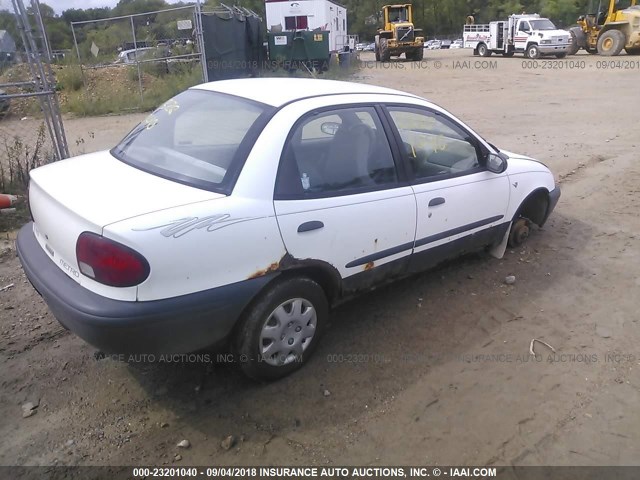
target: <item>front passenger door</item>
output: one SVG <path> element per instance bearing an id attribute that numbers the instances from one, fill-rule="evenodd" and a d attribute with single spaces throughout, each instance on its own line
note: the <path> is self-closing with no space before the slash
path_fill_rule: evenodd
<path id="1" fill-rule="evenodd" d="M 452 119 L 440 113 L 424 108 L 397 106 L 389 106 L 388 111 L 402 143 L 406 160 L 410 166 L 417 206 L 417 226 L 414 253 L 411 263 L 411 270 L 419 271 L 434 265 L 447 258 L 492 243 L 501 238 L 510 219 L 505 219 L 509 196 L 509 181 L 506 173 L 496 174 L 485 169 L 485 152 L 476 138 Z"/>

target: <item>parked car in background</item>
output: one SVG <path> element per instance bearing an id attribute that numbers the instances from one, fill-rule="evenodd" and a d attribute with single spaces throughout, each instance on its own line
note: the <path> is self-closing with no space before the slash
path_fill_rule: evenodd
<path id="1" fill-rule="evenodd" d="M 450 48 L 452 49 L 463 48 L 463 40 L 461 39 L 459 39 L 452 42 Z"/>
<path id="2" fill-rule="evenodd" d="M 375 43 L 369 43 L 364 47 L 364 51 L 375 51 Z"/>
<path id="3" fill-rule="evenodd" d="M 114 63 L 121 64 L 132 64 L 136 63 L 136 60 L 140 61 L 150 59 L 155 49 L 154 47 L 142 47 L 137 49 L 124 50 L 119 53 Z"/>
<path id="4" fill-rule="evenodd" d="M 327 322 L 331 307 L 358 293 L 423 270 L 463 252 L 487 249 L 500 259 L 508 245 L 518 246 L 527 238 L 532 224 L 543 225 L 561 196 L 550 169 L 532 158 L 499 150 L 450 113 L 427 100 L 411 94 L 366 84 L 295 78 L 256 78 L 213 82 L 193 87 L 162 104 L 112 149 L 60 161 L 31 171 L 29 202 L 33 220 L 18 232 L 17 251 L 27 276 L 61 324 L 106 353 L 189 353 L 221 342 L 231 345 L 241 369 L 252 378 L 276 379 L 296 370 L 309 359 Z"/>
<path id="5" fill-rule="evenodd" d="M 355 50 L 358 51 L 364 51 L 368 45 L 367 43 L 357 43 L 355 47 Z"/>
<path id="6" fill-rule="evenodd" d="M 447 49 L 451 47 L 452 41 L 447 39 L 443 40 L 442 39 L 440 46 L 441 49 Z"/>
<path id="7" fill-rule="evenodd" d="M 432 50 L 440 49 L 441 47 L 441 41 L 439 40 L 432 40 L 428 42 L 428 44 L 427 49 Z"/>
<path id="8" fill-rule="evenodd" d="M 117 58 L 114 63 L 119 64 L 135 64 L 137 60 L 138 62 L 146 61 L 152 61 L 156 60 L 161 61 L 160 59 L 171 56 L 171 52 L 169 48 L 166 44 L 160 44 L 155 47 L 142 47 L 135 49 L 124 50 L 119 53 Z"/>

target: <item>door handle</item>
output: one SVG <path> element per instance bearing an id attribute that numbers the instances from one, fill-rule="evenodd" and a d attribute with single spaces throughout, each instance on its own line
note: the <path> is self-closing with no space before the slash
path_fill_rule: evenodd
<path id="1" fill-rule="evenodd" d="M 440 205 L 445 203 L 445 199 L 441 197 L 437 197 L 432 199 L 431 199 L 428 204 L 428 206 L 435 206 Z"/>
<path id="2" fill-rule="evenodd" d="M 320 221 L 309 221 L 303 223 L 298 227 L 297 232 L 299 233 L 306 232 L 323 228 L 324 227 L 324 223 Z"/>

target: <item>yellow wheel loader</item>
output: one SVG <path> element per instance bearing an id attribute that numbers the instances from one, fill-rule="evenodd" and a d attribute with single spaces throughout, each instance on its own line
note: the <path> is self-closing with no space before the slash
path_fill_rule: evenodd
<path id="1" fill-rule="evenodd" d="M 580 48 L 584 48 L 588 53 L 613 56 L 620 54 L 623 48 L 629 55 L 640 55 L 640 5 L 636 5 L 639 0 L 595 0 L 590 9 L 591 13 L 579 17 L 578 24 L 570 29 L 572 44 L 569 54 L 575 54 Z"/>
<path id="2" fill-rule="evenodd" d="M 412 16 L 412 4 L 402 4 L 400 5 L 386 5 L 382 7 L 384 22 L 383 28 L 379 29 L 375 38 L 375 56 L 377 61 L 388 62 L 392 56 L 398 57 L 404 53 L 407 60 L 418 61 L 423 60 L 423 53 L 424 39 L 421 29 L 415 29 Z"/>

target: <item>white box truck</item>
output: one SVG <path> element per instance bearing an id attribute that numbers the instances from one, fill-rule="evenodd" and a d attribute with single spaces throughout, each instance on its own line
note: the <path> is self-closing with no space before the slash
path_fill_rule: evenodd
<path id="1" fill-rule="evenodd" d="M 330 51 L 341 51 L 346 47 L 350 47 L 347 31 L 347 9 L 342 5 L 332 0 L 297 0 L 293 1 L 271 0 L 265 0 L 265 9 L 267 28 L 275 32 L 274 27 L 280 27 L 286 31 L 319 29 L 329 31 L 329 45 Z"/>
<path id="2" fill-rule="evenodd" d="M 516 52 L 523 53 L 529 58 L 535 59 L 545 55 L 553 55 L 559 58 L 564 58 L 569 51 L 571 40 L 569 32 L 557 29 L 553 23 L 547 18 L 542 18 L 537 14 L 523 14 L 521 15 L 511 15 L 507 20 L 490 22 L 489 24 L 475 24 L 471 23 L 464 26 L 463 35 L 464 48 L 474 48 L 474 54 L 486 57 L 494 53 L 499 53 L 507 57 L 513 56 Z"/>

